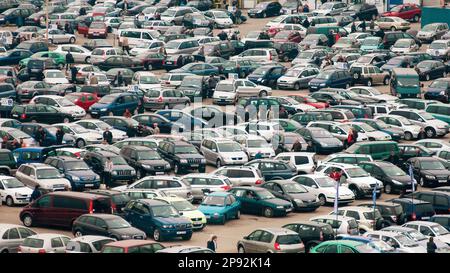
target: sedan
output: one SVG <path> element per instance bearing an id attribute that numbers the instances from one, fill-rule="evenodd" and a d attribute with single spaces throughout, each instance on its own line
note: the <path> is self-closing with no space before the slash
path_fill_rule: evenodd
<path id="1" fill-rule="evenodd" d="M 73 44 L 76 42 L 76 38 L 74 34 L 70 34 L 65 32 L 65 31 L 57 29 L 51 29 L 53 30 L 49 30 L 48 35 L 49 43 L 53 44 L 64 43 L 62 44 L 67 44 L 68 43 Z"/>
<path id="2" fill-rule="evenodd" d="M 197 75 L 202 75 L 206 76 L 213 75 L 218 75 L 220 70 L 216 67 L 209 64 L 203 63 L 189 63 L 177 69 L 172 70 L 171 73 L 189 73 Z"/>
<path id="3" fill-rule="evenodd" d="M 419 79 L 428 81 L 431 79 L 441 78 L 439 77 L 445 78 L 447 74 L 447 69 L 445 65 L 441 61 L 433 60 L 426 60 L 428 61 L 423 61 L 417 64 L 416 69 L 417 71 L 418 69 Z"/>
<path id="4" fill-rule="evenodd" d="M 144 70 L 142 63 L 128 56 L 116 55 L 117 56 L 112 56 L 108 58 L 104 61 L 96 65 L 102 70 L 105 71 L 115 68 L 126 68 L 130 69 L 134 71 L 139 71 Z"/>
<path id="5" fill-rule="evenodd" d="M 244 236 L 243 239 L 239 240 L 237 244 L 238 252 L 241 253 L 305 253 L 305 247 L 298 233 L 284 228 L 265 228 L 263 229 L 257 229 L 247 236 Z"/>
<path id="6" fill-rule="evenodd" d="M 282 43 L 283 42 L 292 42 L 299 43 L 302 39 L 300 32 L 296 31 L 285 30 L 279 32 L 274 36 L 273 41 Z"/>

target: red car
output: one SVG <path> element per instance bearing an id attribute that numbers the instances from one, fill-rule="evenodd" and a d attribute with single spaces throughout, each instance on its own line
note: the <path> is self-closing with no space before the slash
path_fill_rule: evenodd
<path id="1" fill-rule="evenodd" d="M 106 24 L 102 22 L 92 22 L 90 26 L 89 27 L 87 36 L 89 39 L 94 38 L 107 38 L 108 33 Z"/>
<path id="2" fill-rule="evenodd" d="M 300 33 L 297 31 L 287 30 L 284 30 L 280 31 L 274 36 L 273 41 L 274 42 L 282 43 L 289 42 L 300 43 L 302 39 Z"/>
<path id="3" fill-rule="evenodd" d="M 102 253 L 154 253 L 165 248 L 164 246 L 160 244 L 153 241 L 147 240 L 123 240 L 109 243 L 104 245 L 102 249 Z"/>
<path id="4" fill-rule="evenodd" d="M 165 57 L 164 55 L 160 53 L 156 53 L 152 52 L 153 53 L 144 54 L 140 56 L 138 56 L 138 58 L 142 63 L 144 67 L 146 70 L 159 69 L 163 68 L 163 63 L 165 59 Z"/>
<path id="5" fill-rule="evenodd" d="M 315 99 L 305 95 L 296 94 L 292 94 L 287 96 L 290 97 L 301 103 L 305 103 L 306 104 L 314 107 L 318 109 L 323 109 L 329 107 L 329 105 L 328 103 L 320 102 L 316 100 Z"/>
<path id="6" fill-rule="evenodd" d="M 74 92 L 76 93 L 72 93 L 65 95 L 65 98 L 72 102 L 76 105 L 81 107 L 82 108 L 86 111 L 88 111 L 89 107 L 99 101 L 99 97 L 96 94 L 79 92 Z"/>
<path id="7" fill-rule="evenodd" d="M 418 22 L 421 16 L 421 8 L 418 6 L 414 4 L 404 4 L 396 6 L 389 11 L 382 14 L 382 16 L 392 16 L 399 17 L 406 20 L 411 20 L 415 22 Z"/>

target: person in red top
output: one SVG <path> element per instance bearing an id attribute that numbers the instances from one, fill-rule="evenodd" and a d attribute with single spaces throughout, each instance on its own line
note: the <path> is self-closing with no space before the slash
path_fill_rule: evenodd
<path id="1" fill-rule="evenodd" d="M 354 142 L 353 135 L 353 131 L 354 130 L 350 129 L 347 137 L 347 142 L 348 146 L 351 146 Z"/>
<path id="2" fill-rule="evenodd" d="M 335 35 L 335 40 L 336 44 L 341 37 L 339 33 L 339 31 L 337 31 Z"/>
<path id="3" fill-rule="evenodd" d="M 336 169 L 334 169 L 330 175 L 330 177 L 336 181 L 338 181 L 339 182 L 342 175 L 341 172 Z"/>

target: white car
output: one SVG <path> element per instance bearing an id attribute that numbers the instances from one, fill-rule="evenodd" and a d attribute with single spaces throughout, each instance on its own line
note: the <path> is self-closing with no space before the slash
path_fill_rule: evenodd
<path id="1" fill-rule="evenodd" d="M 65 253 L 66 247 L 71 238 L 67 236 L 59 234 L 47 233 L 43 233 L 35 235 L 26 238 L 24 241 L 19 247 L 18 253 Z"/>
<path id="2" fill-rule="evenodd" d="M 342 2 L 327 2 L 323 4 L 317 9 L 315 9 L 311 12 L 316 16 L 334 16 L 339 15 L 344 11 L 346 10 L 347 6 L 347 4 Z"/>
<path id="3" fill-rule="evenodd" d="M 237 126 L 248 132 L 250 134 L 262 136 L 266 141 L 271 142 L 274 136 L 280 132 L 284 132 L 284 130 L 280 125 L 280 124 L 276 122 L 264 121 L 249 121 L 251 122 L 247 122 L 239 124 Z"/>
<path id="4" fill-rule="evenodd" d="M 245 135 L 249 135 L 245 130 L 245 129 L 239 126 L 228 125 L 226 126 L 222 126 L 217 128 L 216 131 L 224 137 L 230 137 L 242 135 L 245 136 Z"/>
<path id="5" fill-rule="evenodd" d="M 390 112 L 389 111 L 389 115 L 397 115 L 402 116 L 408 119 L 411 123 L 415 124 L 424 128 L 425 133 L 428 138 L 439 137 L 444 137 L 449 131 L 449 126 L 446 122 L 439 120 L 435 118 L 429 113 L 422 110 L 410 109 L 398 109 Z"/>
<path id="6" fill-rule="evenodd" d="M 305 112 L 313 110 L 315 110 L 317 109 L 313 106 L 309 105 L 305 103 L 301 103 L 294 99 L 290 97 L 286 96 L 279 96 L 273 97 L 273 96 L 271 97 L 276 98 L 277 101 L 281 103 L 281 105 L 286 105 L 295 109 L 296 112 Z"/>
<path id="7" fill-rule="evenodd" d="M 70 189 L 71 185 L 69 181 L 55 168 L 46 164 L 40 163 L 29 163 L 20 165 L 16 173 L 16 178 L 28 187 L 33 188 L 38 185 L 43 189 L 51 191 L 59 190 L 63 190 Z"/>
<path id="8" fill-rule="evenodd" d="M 309 81 L 316 77 L 320 72 L 319 68 L 309 67 L 303 68 L 293 68 L 289 69 L 286 73 L 277 80 L 277 87 L 281 89 L 293 89 L 298 90 L 302 88 L 308 88 Z"/>
<path id="9" fill-rule="evenodd" d="M 393 53 L 402 54 L 418 51 L 419 47 L 413 39 L 406 38 L 408 39 L 398 39 L 395 43 L 390 49 Z"/>
<path id="10" fill-rule="evenodd" d="M 363 198 L 364 196 L 368 196 L 372 197 L 373 191 L 377 191 L 376 192 L 377 197 L 381 196 L 383 186 L 382 182 L 374 178 L 368 173 L 360 167 L 354 165 L 338 163 L 325 163 L 318 166 L 316 170 L 315 169 L 315 174 L 328 175 L 328 176 L 335 170 L 342 173 L 340 183 L 344 185 L 345 183 L 354 194 L 356 198 Z"/>
<path id="11" fill-rule="evenodd" d="M 275 156 L 275 152 L 273 148 L 264 138 L 260 136 L 250 135 L 244 135 L 233 135 L 233 139 L 241 145 L 246 153 L 249 159 L 250 160 L 254 159 L 255 155 L 260 152 L 263 158 L 271 158 Z"/>
<path id="12" fill-rule="evenodd" d="M 246 79 L 239 79 L 235 80 L 223 80 L 219 82 L 216 86 L 213 96 L 213 104 L 233 104 L 237 102 L 241 98 L 256 97 L 254 96 L 264 97 L 272 94 L 272 89 L 269 87 L 258 85 Z"/>
<path id="13" fill-rule="evenodd" d="M 317 195 L 321 203 L 321 205 L 325 205 L 327 203 L 334 203 L 338 193 L 338 204 L 346 204 L 350 203 L 354 201 L 355 197 L 354 193 L 350 190 L 345 185 L 339 186 L 339 189 L 337 189 L 337 182 L 328 176 L 317 174 L 312 174 L 308 175 L 299 175 L 289 179 L 300 184 L 305 187 L 311 192 Z"/>
<path id="14" fill-rule="evenodd" d="M 17 253 L 19 247 L 27 237 L 38 234 L 35 231 L 29 228 L 19 225 L 4 223 L 0 223 L 0 253 L 4 254 L 9 253 Z"/>
<path id="15" fill-rule="evenodd" d="M 175 88 L 181 85 L 182 81 L 183 81 L 184 77 L 188 76 L 192 76 L 195 74 L 185 73 L 164 73 L 163 75 L 159 77 L 160 81 L 162 87 L 169 88 Z"/>
<path id="16" fill-rule="evenodd" d="M 63 123 L 59 124 L 54 124 L 55 127 L 61 128 L 64 133 L 69 134 L 74 136 L 76 140 L 76 146 L 77 148 L 81 148 L 87 145 L 92 144 L 99 144 L 102 142 L 103 138 L 102 134 L 96 132 L 90 131 L 81 126 L 77 124 L 71 123 Z"/>
<path id="17" fill-rule="evenodd" d="M 2 175 L 0 177 L 0 201 L 5 202 L 7 206 L 13 206 L 19 204 L 27 204 L 30 202 L 30 198 L 33 191 L 32 189 L 26 186 L 20 181 L 13 177 Z"/>
<path id="18" fill-rule="evenodd" d="M 158 41 L 154 40 L 156 41 L 151 41 L 144 43 L 138 44 L 137 46 L 130 50 L 130 55 L 133 56 L 139 56 L 142 54 L 154 53 L 158 53 L 159 52 L 161 47 L 164 47 L 165 43 L 161 41 Z"/>
<path id="19" fill-rule="evenodd" d="M 67 84 L 69 84 L 69 82 L 65 75 L 62 71 L 54 69 L 49 69 L 43 71 L 44 78 L 43 82 L 50 85 Z"/>
<path id="20" fill-rule="evenodd" d="M 420 145 L 427 148 L 432 151 L 435 152 L 437 152 L 443 150 L 450 151 L 450 143 L 446 141 L 437 139 L 423 139 L 415 142 L 414 144 Z"/>
<path id="21" fill-rule="evenodd" d="M 277 155 L 274 159 L 275 160 L 279 160 L 291 163 L 292 165 L 296 166 L 297 172 L 300 174 L 311 174 L 313 173 L 316 166 L 315 159 L 316 154 L 315 153 L 303 152 L 285 152 Z"/>
<path id="22" fill-rule="evenodd" d="M 108 58 L 112 56 L 120 55 L 124 55 L 124 53 L 121 48 L 107 47 L 103 47 L 101 48 L 97 48 L 92 51 L 90 57 L 90 63 L 95 64 L 100 63 L 104 61 Z"/>
<path id="23" fill-rule="evenodd" d="M 348 134 L 352 128 L 349 124 L 345 123 L 330 121 L 312 121 L 308 123 L 306 127 L 315 127 L 322 128 L 328 131 L 334 136 L 340 140 L 345 144 L 347 145 Z M 369 139 L 367 135 L 363 133 L 358 133 L 358 136 L 357 141 L 366 141 Z"/>
<path id="24" fill-rule="evenodd" d="M 76 79 L 77 83 L 81 83 L 83 84 L 87 82 L 89 77 L 92 73 L 105 73 L 102 71 L 96 66 L 88 64 L 79 64 L 74 66 L 77 68 L 77 72 Z"/>
<path id="25" fill-rule="evenodd" d="M 374 118 L 374 119 L 383 121 L 384 122 L 388 125 L 394 128 L 403 129 L 405 132 L 405 140 L 407 140 L 418 139 L 420 133 L 423 129 L 423 127 L 418 125 L 413 124 L 412 122 L 405 118 L 401 116 L 395 115 L 379 115 L 375 117 Z"/>
<path id="26" fill-rule="evenodd" d="M 450 56 L 450 40 L 436 40 L 431 43 L 426 51 L 426 53 L 431 54 L 429 55 L 442 58 L 447 61 Z"/>
<path id="27" fill-rule="evenodd" d="M 233 22 L 226 12 L 225 11 L 215 10 L 212 10 L 204 12 L 204 15 L 208 18 L 213 19 L 214 23 L 213 23 L 215 28 L 230 28 L 233 26 Z"/>
<path id="28" fill-rule="evenodd" d="M 96 78 L 98 82 L 97 85 L 109 85 L 111 84 L 109 80 L 108 79 L 107 75 L 103 72 L 93 72 L 87 77 L 94 77 Z"/>
<path id="29" fill-rule="evenodd" d="M 318 216 L 310 218 L 309 220 L 315 222 L 328 224 L 332 226 L 336 234 L 338 234 L 359 235 L 359 232 L 358 225 L 355 219 L 351 217 L 349 217 L 338 215 L 320 215 L 322 216 Z"/>
<path id="30" fill-rule="evenodd" d="M 257 62 L 277 62 L 278 60 L 278 55 L 276 50 L 274 49 L 262 48 L 255 48 L 253 49 L 248 49 L 241 53 L 237 55 L 230 57 L 231 62 L 232 61 L 239 60 L 249 60 Z"/>
<path id="31" fill-rule="evenodd" d="M 70 44 L 74 44 L 76 41 L 76 36 L 73 34 L 66 33 L 65 31 L 57 29 L 53 29 L 48 31 L 48 37 L 49 43 L 54 44 L 62 43 L 65 44 L 69 43 Z"/>
<path id="32" fill-rule="evenodd" d="M 420 245 L 426 248 L 429 241 L 429 236 L 427 236 L 421 233 L 416 229 L 403 226 L 390 226 L 382 229 L 382 231 L 389 231 L 398 233 L 404 235 L 410 239 L 416 242 Z M 435 237 L 433 241 L 436 245 L 437 249 L 436 248 L 436 253 L 440 253 L 441 252 L 446 253 L 450 250 L 450 246 L 442 241 Z"/>
<path id="33" fill-rule="evenodd" d="M 406 236 L 396 232 L 388 231 L 368 231 L 363 236 L 373 239 L 377 240 L 381 240 L 387 243 L 396 249 L 408 253 L 427 253 L 426 247 L 425 248 L 414 241 L 410 239 Z"/>
<path id="34" fill-rule="evenodd" d="M 360 154 L 340 153 L 336 153 L 328 156 L 324 159 L 323 160 L 319 160 L 318 162 L 319 166 L 320 164 L 329 162 L 330 163 L 342 163 L 353 164 L 357 165 L 361 162 L 372 162 L 373 160 L 371 156 L 370 155 Z"/>
<path id="35" fill-rule="evenodd" d="M 381 131 L 375 129 L 366 123 L 362 122 L 348 122 L 350 123 L 346 123 L 356 129 L 359 135 L 361 133 L 367 135 L 369 141 L 377 141 L 390 140 L 392 139 L 390 135 Z"/>
<path id="36" fill-rule="evenodd" d="M 450 231 L 446 230 L 443 226 L 437 223 L 424 221 L 413 221 L 406 223 L 402 226 L 412 228 L 418 231 L 424 235 L 426 236 L 433 237 L 449 245 L 450 247 Z"/>
<path id="37" fill-rule="evenodd" d="M 151 72 L 148 72 L 140 71 L 133 74 L 132 83 L 134 85 L 138 85 L 140 90 L 141 89 L 145 91 L 148 91 L 156 89 L 160 90 L 162 88 L 161 85 L 160 80 L 156 75 Z"/>
<path id="38" fill-rule="evenodd" d="M 377 89 L 373 87 L 361 86 L 356 86 L 348 89 L 348 90 L 352 91 L 360 96 L 364 98 L 373 98 L 377 99 L 381 102 L 379 103 L 386 102 L 390 102 L 388 103 L 394 102 L 399 99 L 398 98 L 398 97 L 387 94 L 382 93 Z"/>
<path id="39" fill-rule="evenodd" d="M 97 119 L 85 119 L 75 122 L 75 124 L 77 124 L 91 131 L 102 134 L 108 129 L 112 134 L 114 142 L 123 140 L 127 138 L 128 138 L 126 132 L 116 129 L 115 130 L 112 126 L 105 122 Z"/>
<path id="40" fill-rule="evenodd" d="M 375 220 L 382 219 L 382 217 L 379 210 L 375 210 L 371 208 L 358 206 L 347 206 L 338 209 L 338 215 L 341 215 L 354 218 L 358 222 L 359 233 L 362 234 L 369 231 L 373 231 L 377 228 Z M 329 215 L 335 215 L 333 210 Z"/>
<path id="41" fill-rule="evenodd" d="M 76 63 L 91 63 L 91 51 L 79 45 L 60 45 L 53 51 L 63 54 L 65 57 L 69 51 L 70 51 Z"/>
<path id="42" fill-rule="evenodd" d="M 88 235 L 72 238 L 66 245 L 65 253 L 100 253 L 104 245 L 108 243 L 115 242 L 116 240 L 112 238 L 108 237 L 100 236 Z"/>
<path id="43" fill-rule="evenodd" d="M 86 116 L 86 111 L 82 108 L 81 107 L 76 105 L 72 102 L 65 98 L 57 95 L 39 95 L 32 98 L 32 100 L 28 103 L 33 104 L 43 104 L 52 106 L 59 109 L 61 112 L 69 114 L 75 119 L 80 119 Z"/>

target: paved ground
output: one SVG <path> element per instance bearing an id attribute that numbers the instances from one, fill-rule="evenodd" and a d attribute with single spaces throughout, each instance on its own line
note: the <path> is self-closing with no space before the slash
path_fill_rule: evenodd
<path id="1" fill-rule="evenodd" d="M 268 227 L 280 227 L 285 224 L 296 221 L 303 220 L 307 220 L 313 216 L 327 214 L 333 210 L 332 206 L 322 206 L 317 211 L 310 213 L 292 213 L 286 217 L 280 218 L 266 218 L 257 216 L 243 215 L 240 220 L 233 220 L 226 223 L 226 225 L 209 225 L 201 232 L 196 232 L 189 242 L 179 241 L 164 243 L 162 244 L 169 245 L 179 244 L 184 245 L 193 245 L 206 246 L 206 243 L 212 233 L 218 235 L 218 252 L 236 252 L 236 245 L 237 241 L 257 228 Z M 4 205 L 0 207 L 0 223 L 10 223 L 21 224 L 18 216 L 21 210 L 20 207 L 9 208 Z M 239 26 L 242 37 L 244 37 L 249 31 L 262 29 L 269 19 L 250 19 L 247 23 Z M 61 233 L 72 236 L 70 230 L 63 230 L 51 228 L 34 228 L 38 233 L 49 232 Z M 288 91 L 274 90 L 273 95 L 282 95 L 294 92 L 289 90 Z M 383 93 L 389 93 L 388 86 L 375 86 Z M 380 200 L 385 200 L 396 197 L 396 195 L 389 195 L 383 194 Z M 79 36 L 76 44 L 83 44 L 85 41 L 85 37 Z M 163 70 L 152 71 L 158 75 L 165 73 Z M 214 168 L 208 165 L 207 172 L 211 172 Z M 413 29 L 419 29 L 419 24 L 413 24 Z M 299 93 L 307 94 L 308 90 L 300 90 Z M 111 34 L 108 39 L 112 45 L 113 38 Z M 352 205 L 356 205 L 362 201 L 354 201 Z M 428 45 L 423 45 L 421 51 L 425 50 Z M 211 104 L 210 99 L 203 103 Z M 227 108 L 228 113 L 232 111 L 232 108 Z M 424 83 L 426 87 L 430 83 Z"/>

